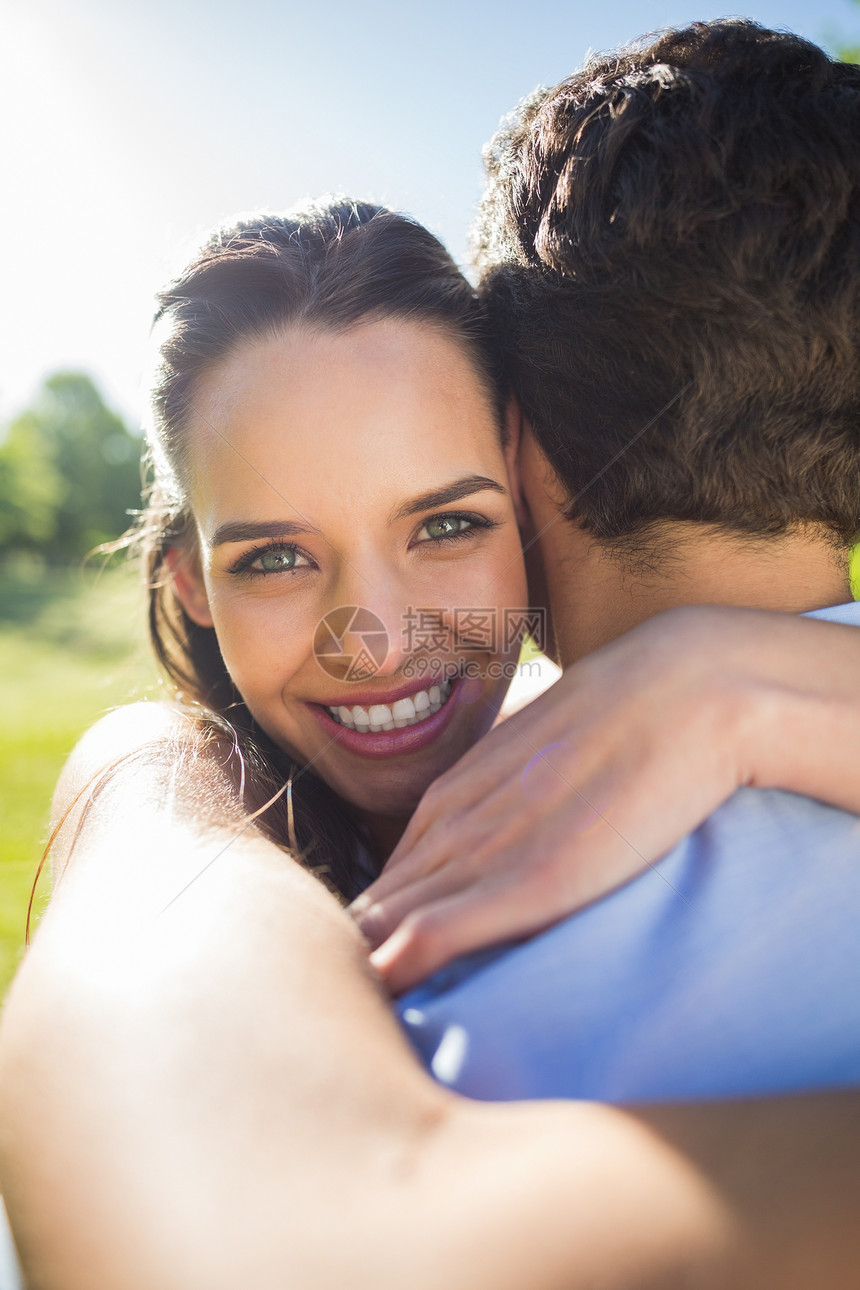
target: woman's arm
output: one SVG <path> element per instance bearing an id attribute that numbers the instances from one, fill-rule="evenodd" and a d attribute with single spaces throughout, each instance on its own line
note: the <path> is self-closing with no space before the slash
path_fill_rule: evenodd
<path id="1" fill-rule="evenodd" d="M 162 751 L 126 764 L 65 832 L 64 874 L 8 1001 L 0 1034 L 0 1179 L 32 1290 L 217 1290 L 221 1287 L 454 1290 L 575 1290 L 581 1287 L 779 1287 L 783 1290 L 853 1285 L 858 1247 L 854 1218 L 860 1197 L 860 1112 L 856 1096 L 639 1111 L 580 1104 L 482 1105 L 454 1098 L 427 1080 L 410 1054 L 367 967 L 362 942 L 332 897 L 248 824 L 220 749 L 189 750 L 168 713 L 144 713 Z M 135 710 L 108 721 L 74 756 L 58 796 L 61 813 L 98 765 L 134 745 Z"/>
<path id="2" fill-rule="evenodd" d="M 383 874 L 352 907 L 364 934 L 375 948 L 374 963 L 394 993 L 402 992 L 459 954 L 539 931 L 650 867 L 742 785 L 782 788 L 860 813 L 860 631 L 854 627 L 754 610 L 697 606 L 662 613 L 569 668 L 550 690 L 494 730 L 428 790 Z"/>

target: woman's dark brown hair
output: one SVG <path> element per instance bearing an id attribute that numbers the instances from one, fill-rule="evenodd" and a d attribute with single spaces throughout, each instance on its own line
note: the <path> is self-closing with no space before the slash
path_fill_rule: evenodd
<path id="1" fill-rule="evenodd" d="M 173 547 L 195 556 L 196 537 L 188 486 L 188 423 L 198 382 L 244 341 L 276 335 L 291 326 L 338 333 L 374 319 L 397 318 L 438 326 L 463 347 L 501 414 L 501 384 L 494 351 L 477 297 L 438 239 L 410 219 L 370 204 L 334 201 L 291 214 L 250 216 L 212 234 L 183 273 L 159 295 L 155 322 L 158 352 L 148 436 L 153 481 L 138 531 L 149 591 L 149 628 L 156 656 L 182 698 L 231 725 L 255 785 L 254 803 L 291 774 L 291 805 L 298 848 L 309 865 L 327 870 L 332 885 L 349 897 L 371 876 L 361 871 L 354 833 L 336 797 L 309 772 L 296 769 L 255 725 L 225 667 L 214 631 L 194 624 L 177 598 L 166 558 Z M 286 819 L 273 822 L 269 811 L 267 824 L 280 841 L 287 841 Z"/>

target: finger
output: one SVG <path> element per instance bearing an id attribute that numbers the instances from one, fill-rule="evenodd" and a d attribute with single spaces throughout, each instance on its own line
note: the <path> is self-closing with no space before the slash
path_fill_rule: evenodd
<path id="1" fill-rule="evenodd" d="M 444 827 L 481 801 L 488 791 L 483 782 L 483 777 L 474 777 L 458 763 L 456 767 L 456 778 L 447 779 L 451 772 L 433 783 L 424 794 L 386 865 L 387 869 L 398 867 L 419 845 L 433 828 Z"/>
<path id="2" fill-rule="evenodd" d="M 445 839 L 434 839 L 421 843 L 414 851 L 393 866 L 389 859 L 384 870 L 349 906 L 349 911 L 358 922 L 365 917 L 370 909 L 413 884 L 427 878 L 455 861 L 461 850 L 460 846 L 455 846 L 452 838 L 446 845 Z"/>
<path id="3" fill-rule="evenodd" d="M 367 908 L 356 913 L 353 906 L 353 916 L 366 940 L 375 949 L 391 936 L 399 925 L 405 921 L 415 910 L 435 904 L 462 891 L 476 882 L 475 867 L 461 863 L 430 875 L 370 904 Z"/>
<path id="4" fill-rule="evenodd" d="M 352 904 L 349 911 L 356 917 L 362 917 L 371 906 L 387 900 L 410 885 L 444 869 L 458 870 L 464 865 L 470 875 L 478 868 L 493 867 L 495 856 L 527 838 L 533 828 L 540 825 L 544 813 L 543 804 L 523 803 L 518 793 L 509 791 L 504 785 L 467 812 L 436 821 L 411 852 L 395 863 L 395 857 L 390 858 L 383 872 Z M 462 885 L 459 879 L 451 888 Z"/>
<path id="5" fill-rule="evenodd" d="M 486 797 L 465 813 L 453 812 L 435 820 L 409 850 L 405 849 L 407 839 L 406 834 L 397 849 L 388 860 L 383 871 L 353 903 L 351 910 L 354 914 L 362 913 L 372 904 L 450 864 L 458 864 L 464 856 L 468 857 L 490 837 L 502 838 L 510 833 L 512 810 L 510 797 L 499 795 L 499 801 Z"/>
<path id="6" fill-rule="evenodd" d="M 538 845 L 530 863 L 523 869 L 523 845 L 492 853 L 493 874 L 477 879 L 452 865 L 458 890 L 440 888 L 440 897 L 432 900 L 433 881 L 402 893 L 402 900 L 391 902 L 377 927 L 377 934 L 388 931 L 388 936 L 370 957 L 394 993 L 402 991 L 457 956 L 540 931 L 628 880 L 648 864 L 646 859 L 610 826 L 599 812 L 583 811 L 580 803 L 575 811 L 553 822 L 554 828 L 531 840 Z M 479 859 L 471 867 L 471 875 L 485 868 L 485 860 Z"/>
<path id="7" fill-rule="evenodd" d="M 496 781 L 484 797 L 461 812 L 437 819 L 417 842 L 411 852 L 391 857 L 382 874 L 368 891 L 370 898 L 360 902 L 360 909 L 445 866 L 459 864 L 464 856 L 473 864 L 480 854 L 491 868 L 497 855 L 519 844 L 525 857 L 530 853 L 532 837 L 572 796 L 575 810 L 581 810 L 582 794 L 551 764 L 542 759 L 526 787 L 520 771 L 514 779 Z"/>
<path id="8" fill-rule="evenodd" d="M 396 931 L 369 957 L 393 995 L 398 995 L 411 988 L 459 956 L 541 930 L 544 924 L 537 910 L 526 918 L 515 883 L 493 891 L 481 886 L 475 886 L 414 911 L 398 926 Z"/>
<path id="9" fill-rule="evenodd" d="M 409 854 L 437 821 L 458 816 L 474 808 L 502 783 L 518 786 L 524 766 L 533 754 L 531 744 L 511 722 L 489 733 L 454 766 L 431 785 L 423 797 L 388 862 L 390 867 L 400 864 L 404 856 Z"/>

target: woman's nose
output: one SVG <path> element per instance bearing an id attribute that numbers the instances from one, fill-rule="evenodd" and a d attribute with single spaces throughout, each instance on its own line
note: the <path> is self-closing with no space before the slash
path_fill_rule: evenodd
<path id="1" fill-rule="evenodd" d="M 401 671 L 410 649 L 409 625 L 416 611 L 410 603 L 409 589 L 389 566 L 384 568 L 361 565 L 356 562 L 345 568 L 331 589 L 329 614 L 333 620 L 347 622 L 354 650 L 364 649 L 366 667 L 379 675 L 393 675 Z"/>

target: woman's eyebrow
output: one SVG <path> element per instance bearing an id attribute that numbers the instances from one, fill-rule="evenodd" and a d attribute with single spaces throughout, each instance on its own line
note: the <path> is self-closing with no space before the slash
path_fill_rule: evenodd
<path id="1" fill-rule="evenodd" d="M 215 547 L 225 544 L 268 538 L 292 537 L 310 533 L 318 534 L 319 530 L 308 524 L 291 521 L 228 521 L 218 527 L 213 536 L 211 545 Z"/>
<path id="2" fill-rule="evenodd" d="M 461 479 L 441 488 L 428 491 L 403 504 L 391 517 L 392 523 L 412 515 L 456 501 L 473 493 L 489 489 L 507 496 L 507 489 L 496 481 L 488 477 L 473 475 Z"/>

